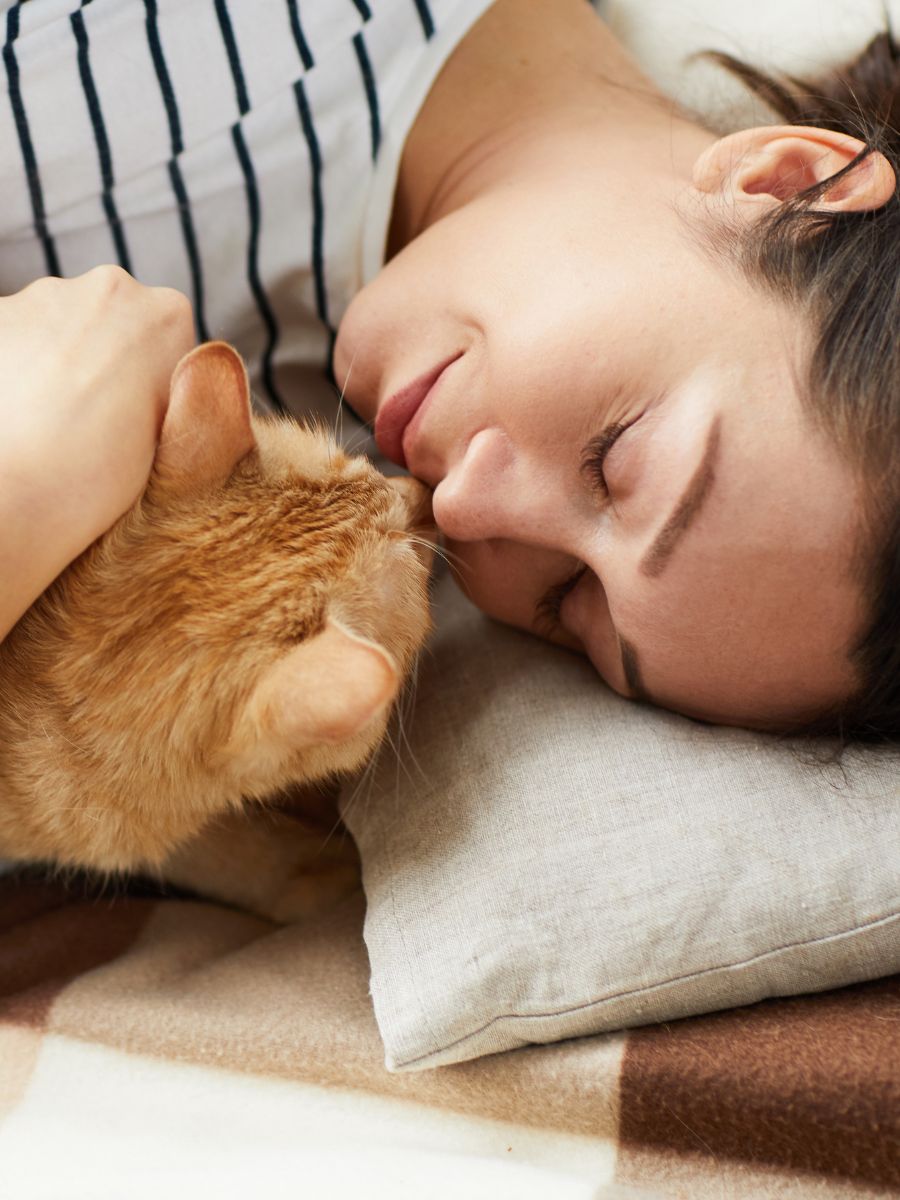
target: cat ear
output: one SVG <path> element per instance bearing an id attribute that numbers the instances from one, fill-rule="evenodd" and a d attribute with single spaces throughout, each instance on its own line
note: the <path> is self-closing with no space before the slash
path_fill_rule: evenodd
<path id="1" fill-rule="evenodd" d="M 343 743 L 360 733 L 386 710 L 396 695 L 399 685 L 399 672 L 391 656 L 379 645 L 352 633 L 330 618 L 322 631 L 298 645 L 270 669 L 255 691 L 246 714 L 257 742 L 297 749 L 307 746 Z"/>
<path id="2" fill-rule="evenodd" d="M 234 467 L 256 445 L 251 423 L 249 385 L 245 367 L 239 354 L 225 342 L 211 342 L 200 345 L 183 357 L 176 367 L 171 382 L 169 406 L 162 428 L 154 466 L 154 483 L 169 492 L 180 493 L 226 480 Z"/>

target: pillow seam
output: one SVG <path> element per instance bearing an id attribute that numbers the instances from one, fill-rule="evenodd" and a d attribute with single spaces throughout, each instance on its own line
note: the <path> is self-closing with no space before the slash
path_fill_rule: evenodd
<path id="1" fill-rule="evenodd" d="M 677 984 L 700 978 L 706 975 L 729 972 L 786 952 L 842 939 L 900 920 L 900 910 L 894 910 L 884 915 L 862 924 L 837 932 L 783 945 L 739 961 L 708 967 L 639 988 L 627 990 L 560 1009 L 529 1013 L 508 1012 L 496 1015 L 479 1027 L 428 1053 L 395 1063 L 398 1070 L 422 1063 L 478 1037 L 495 1025 L 507 1021 L 541 1019 L 565 1016 L 608 1004 L 612 1002 L 655 992 Z M 746 1000 L 745 1004 L 757 1002 Z M 853 986 L 846 984 L 837 986 Z"/>

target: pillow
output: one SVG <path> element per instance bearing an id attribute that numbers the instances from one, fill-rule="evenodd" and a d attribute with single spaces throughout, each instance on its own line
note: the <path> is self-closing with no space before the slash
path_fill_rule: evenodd
<path id="1" fill-rule="evenodd" d="M 813 77 L 823 70 L 845 64 L 884 26 L 889 15 L 896 28 L 900 13 L 900 0 L 757 0 L 752 4 L 726 4 L 719 0 L 678 0 L 678 4 L 660 4 L 658 0 L 594 0 L 605 21 L 660 88 L 690 110 L 696 110 L 723 132 L 740 127 L 768 123 L 778 118 L 726 71 L 702 60 L 690 60 L 697 52 L 712 49 L 725 51 L 754 64 L 777 69 L 801 77 Z"/>
<path id="2" fill-rule="evenodd" d="M 446 579 L 436 591 L 437 637 L 421 664 L 414 712 L 374 771 L 343 797 L 343 815 L 361 850 L 372 995 L 389 1069 L 399 1071 L 442 1065 L 524 1045 L 676 1018 L 780 995 L 816 991 L 900 971 L 900 804 L 897 754 L 867 749 L 848 752 L 840 766 L 816 760 L 810 744 L 791 745 L 765 735 L 708 726 L 620 699 L 579 658 L 482 618 Z"/>

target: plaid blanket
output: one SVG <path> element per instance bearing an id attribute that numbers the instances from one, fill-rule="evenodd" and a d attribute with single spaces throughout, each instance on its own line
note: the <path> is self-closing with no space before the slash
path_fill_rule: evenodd
<path id="1" fill-rule="evenodd" d="M 205 1188 L 221 1196 L 436 1197 L 536 1200 L 616 1196 L 743 1197 L 880 1197 L 900 1194 L 900 976 L 823 995 L 775 1001 L 667 1025 L 531 1048 L 421 1074 L 393 1075 L 384 1070 L 368 993 L 360 895 L 314 925 L 280 928 L 221 906 L 149 895 L 106 897 L 25 877 L 0 880 L 0 1195 L 20 1200 L 193 1195 Z"/>

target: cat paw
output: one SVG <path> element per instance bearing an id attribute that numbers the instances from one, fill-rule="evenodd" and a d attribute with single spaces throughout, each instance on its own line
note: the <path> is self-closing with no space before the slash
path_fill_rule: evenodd
<path id="1" fill-rule="evenodd" d="M 319 917 L 330 911 L 346 898 L 359 890 L 361 885 L 360 869 L 358 860 L 341 862 L 337 861 L 319 863 L 303 867 L 294 878 L 288 881 L 280 892 L 267 907 L 268 911 L 263 915 L 280 924 L 291 924 Z"/>
<path id="2" fill-rule="evenodd" d="M 212 899 L 223 901 L 281 924 L 298 922 L 321 916 L 360 887 L 360 867 L 357 849 L 346 831 L 274 810 L 249 809 L 215 821 L 168 860 L 162 871 L 164 879 Z"/>

